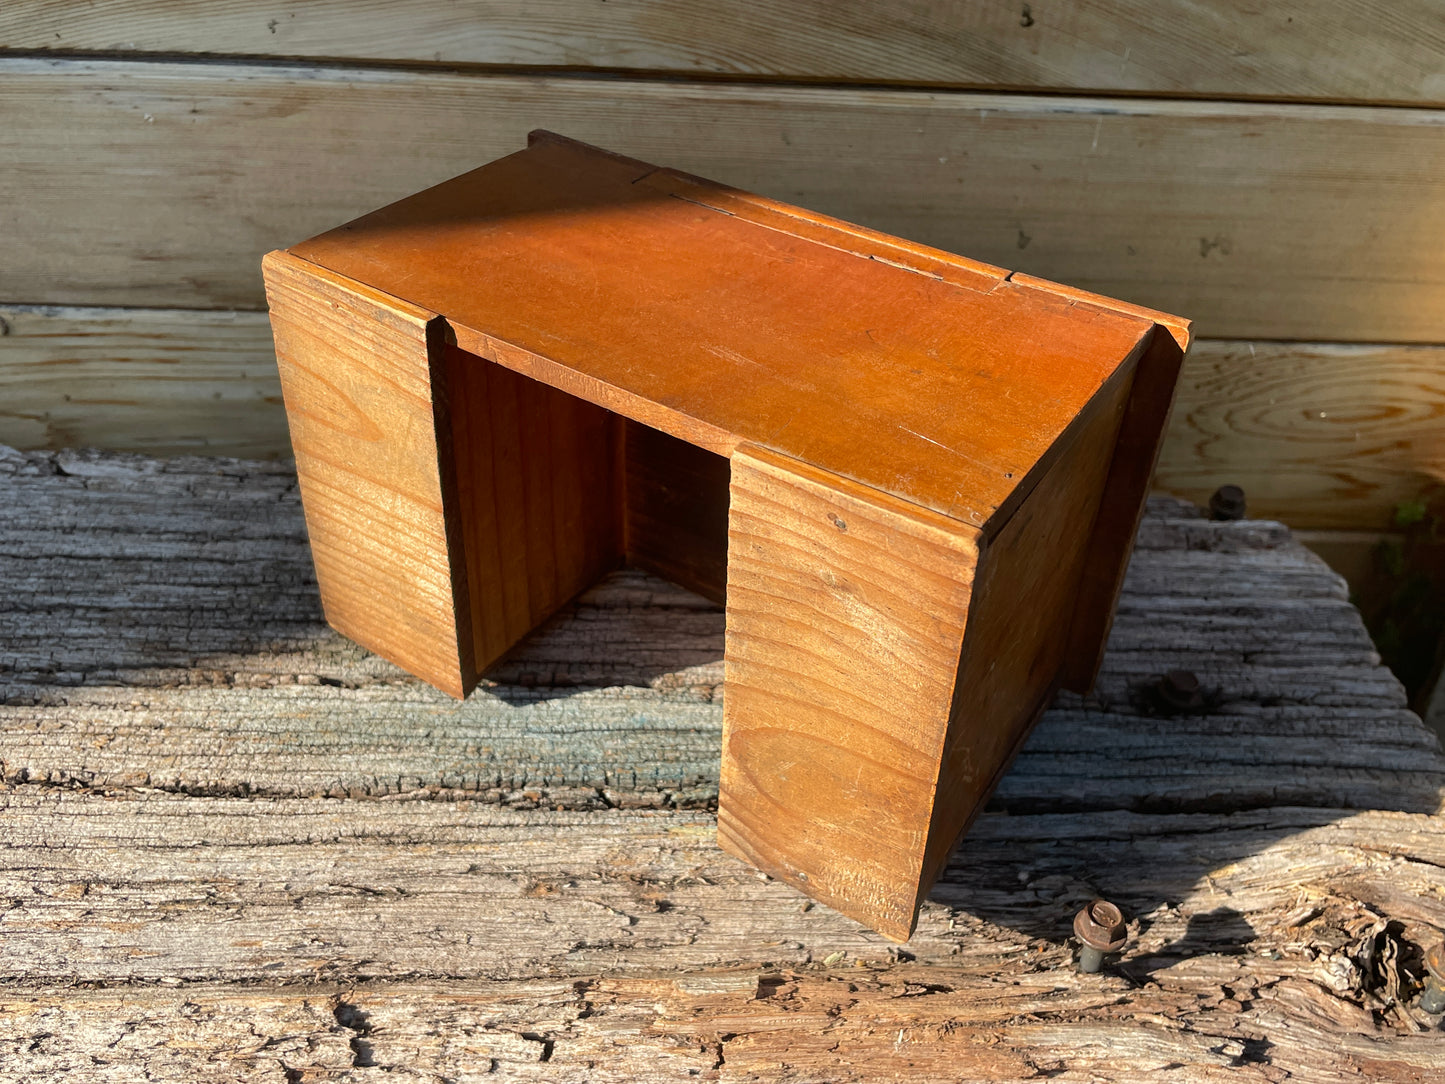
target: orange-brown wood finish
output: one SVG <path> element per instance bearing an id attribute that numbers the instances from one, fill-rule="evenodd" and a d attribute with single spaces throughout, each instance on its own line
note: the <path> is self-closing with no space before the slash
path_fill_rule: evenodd
<path id="1" fill-rule="evenodd" d="M 922 886 L 922 864 L 935 806 L 939 764 L 947 736 L 981 536 L 978 529 L 774 453 L 744 445 L 732 458 L 728 575 L 723 756 L 717 831 L 720 845 L 896 940 L 911 934 Z"/>
<path id="2" fill-rule="evenodd" d="M 567 602 L 617 565 L 622 555 L 622 536 L 617 511 L 618 485 L 616 450 L 620 437 L 618 419 L 606 410 L 495 365 L 478 364 L 476 358 L 448 345 L 444 349 L 447 398 L 456 466 L 456 517 L 460 524 L 471 606 L 469 616 L 476 665 L 466 684 Z"/>
<path id="3" fill-rule="evenodd" d="M 628 563 L 652 571 L 715 602 L 724 603 L 728 556 L 729 459 L 628 420 L 623 428 L 625 447 L 625 499 L 624 512 L 625 552 Z"/>
<path id="4" fill-rule="evenodd" d="M 328 622 L 339 631 L 453 695 L 464 696 L 474 683 L 475 667 L 469 624 L 456 619 L 469 609 L 445 395 L 437 396 L 446 328 L 439 316 L 281 252 L 267 255 L 264 268 L 283 391 L 312 552 Z"/>
<path id="5" fill-rule="evenodd" d="M 636 563 L 727 605 L 726 672 L 719 844 L 896 940 L 910 936 L 920 903 L 957 836 L 979 810 L 1056 686 L 1087 687 L 1097 667 L 1188 339 L 1188 322 L 996 268 L 540 132 L 524 150 L 267 258 L 265 273 L 302 491 L 327 617 L 340 630 L 456 696 L 566 601 L 620 562 Z"/>

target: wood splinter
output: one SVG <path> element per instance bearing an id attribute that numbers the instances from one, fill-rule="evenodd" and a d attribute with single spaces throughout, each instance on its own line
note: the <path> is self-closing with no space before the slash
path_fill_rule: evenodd
<path id="1" fill-rule="evenodd" d="M 1097 670 L 1189 336 L 1188 322 L 986 265 L 538 131 L 524 150 L 265 258 L 273 332 L 312 549 L 327 619 L 339 631 L 455 697 L 570 599 L 623 562 L 644 567 L 726 605 L 725 702 L 718 836 L 722 847 L 897 941 L 910 937 L 922 898 L 1058 686 L 1087 690 Z"/>

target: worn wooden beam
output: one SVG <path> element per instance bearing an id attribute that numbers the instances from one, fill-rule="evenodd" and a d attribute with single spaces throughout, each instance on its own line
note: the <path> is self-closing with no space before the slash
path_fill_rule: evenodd
<path id="1" fill-rule="evenodd" d="M 515 801 L 594 809 L 609 790 L 648 794 L 641 804 L 705 806 L 715 794 L 721 725 L 723 621 L 722 608 L 646 574 L 626 570 L 602 582 L 485 676 L 484 687 L 463 703 L 451 701 L 326 629 L 317 602 L 294 476 L 287 465 L 77 453 L 11 453 L 0 462 L 11 514 L 0 527 L 0 573 L 13 592 L 0 620 L 5 666 L 7 778 L 110 787 L 137 785 L 222 795 L 373 796 L 459 791 Z M 1379 662 L 1339 579 L 1276 524 L 1211 524 L 1185 505 L 1157 502 L 1139 538 L 1099 683 L 1090 698 L 1063 697 L 1043 720 L 995 798 L 1002 807 L 1040 811 L 1077 808 L 1206 810 L 1249 808 L 1285 795 L 1293 803 L 1380 809 L 1433 795 L 1432 739 L 1405 708 L 1403 690 Z M 1215 703 L 1209 718 L 1155 716 L 1140 708 L 1149 677 L 1176 666 L 1196 669 Z M 1282 778 L 1268 755 L 1283 740 L 1298 767 Z M 1176 754 L 1180 740 L 1194 751 L 1182 764 Z"/>
<path id="2" fill-rule="evenodd" d="M 1439 110 L 767 86 L 273 65 L 10 58 L 0 63 L 10 103 L 10 153 L 0 167 L 0 201 L 27 208 L 10 232 L 10 256 L 0 268 L 0 298 L 29 303 L 244 308 L 261 305 L 260 256 L 515 149 L 537 125 L 991 263 L 1194 318 L 1197 334 L 1216 337 L 1392 342 L 1445 342 L 1445 150 Z"/>
<path id="3" fill-rule="evenodd" d="M 1417 950 L 1441 924 L 1439 819 L 1423 815 L 1292 810 L 1180 817 L 1114 815 L 983 818 L 927 906 L 909 961 L 857 926 L 718 854 L 708 819 L 698 814 L 516 813 L 477 803 L 257 800 L 69 794 L 24 786 L 4 796 L 12 837 L 0 874 L 8 898 L 5 1010 L 0 1032 L 11 1070 L 52 1071 L 69 1064 L 83 1081 L 125 1065 L 160 1078 L 227 1065 L 317 1079 L 348 1068 L 451 1075 L 480 1064 L 519 1062 L 546 1079 L 681 1079 L 724 1066 L 723 1078 L 874 1079 L 881 1059 L 900 1080 L 958 1079 L 1018 1080 L 1042 1068 L 1058 1079 L 1132 1081 L 1169 1068 L 1174 1081 L 1212 1081 L 1241 1070 L 1249 1080 L 1401 1080 L 1445 1070 L 1445 1051 L 1422 1031 L 1434 1023 L 1398 1001 L 1419 971 Z M 1101 891 L 1130 909 L 1135 938 L 1122 964 L 1101 977 L 1074 972 L 1066 939 L 1068 914 Z"/>
<path id="4" fill-rule="evenodd" d="M 316 604 L 293 479 L 286 464 L 8 451 L 0 455 L 0 577 L 0 756 L 7 846 L 1 850 L 0 1050 L 7 1073 L 38 1078 L 196 1080 L 455 1078 L 491 1070 L 525 1080 L 750 1079 L 897 1080 L 1274 1081 L 1421 1081 L 1445 1070 L 1435 1020 L 1412 1009 L 1422 949 L 1445 929 L 1444 758 L 1375 657 L 1338 579 L 1273 523 L 1212 524 L 1181 503 L 1156 500 L 1145 519 L 1097 694 L 1060 700 L 943 873 L 906 951 L 719 852 L 710 815 L 720 738 L 721 614 L 715 605 L 639 572 L 611 578 L 523 647 L 460 705 L 326 631 Z M 1108 895 L 1131 915 L 1131 943 L 1118 965 L 1088 977 L 1071 967 L 1071 914 L 1094 895 Z M 1150 677 L 1177 664 L 1200 673 L 1208 711 L 1169 717 L 1150 705 Z"/>
<path id="5" fill-rule="evenodd" d="M 987 5 L 951 0 L 882 7 L 861 1 L 772 4 L 757 0 L 731 0 L 702 7 L 689 0 L 579 8 L 566 0 L 521 0 L 408 3 L 404 8 L 368 0 L 192 3 L 183 14 L 157 0 L 128 0 L 96 6 L 25 0 L 0 11 L 0 48 L 46 52 L 177 53 L 587 69 L 827 82 L 910 83 L 1241 97 L 1441 103 L 1445 98 L 1438 60 L 1444 45 L 1440 5 L 1428 1 L 1399 5 L 1293 1 L 1260 7 L 1233 0 L 1118 0 L 1089 4 L 1036 0 L 1028 4 Z"/>

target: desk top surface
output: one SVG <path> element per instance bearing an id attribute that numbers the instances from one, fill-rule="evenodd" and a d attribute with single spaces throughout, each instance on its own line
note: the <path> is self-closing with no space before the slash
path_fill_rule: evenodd
<path id="1" fill-rule="evenodd" d="M 528 148 L 292 247 L 292 254 L 446 317 L 461 347 L 725 456 L 742 442 L 756 443 L 981 528 L 1030 489 L 1066 432 L 1111 377 L 1125 380 L 1156 322 L 1178 321 L 1036 281 L 1016 282 L 1008 272 L 547 134 L 536 132 Z"/>

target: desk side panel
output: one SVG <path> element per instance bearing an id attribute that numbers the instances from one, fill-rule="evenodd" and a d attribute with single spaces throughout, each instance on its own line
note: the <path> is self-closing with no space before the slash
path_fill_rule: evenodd
<path id="1" fill-rule="evenodd" d="M 1082 693 L 1090 689 L 1100 668 L 1135 537 L 1168 425 L 1180 369 L 1189 340 L 1187 326 L 1156 324 L 1138 363 L 1128 403 L 1120 424 L 1075 604 L 1069 647 L 1061 677 L 1063 687 Z"/>
<path id="2" fill-rule="evenodd" d="M 457 506 L 462 528 L 477 670 L 484 671 L 560 608 L 620 563 L 622 497 L 618 463 L 622 421 L 616 414 L 450 345 L 444 347 L 448 411 L 456 460 Z"/>
<path id="3" fill-rule="evenodd" d="M 730 470 L 728 458 L 629 420 L 624 423 L 626 492 L 625 507 L 627 561 L 720 603 L 725 601 Z"/>
<path id="4" fill-rule="evenodd" d="M 445 324 L 436 314 L 387 296 L 282 251 L 267 255 L 264 270 L 279 369 L 312 552 L 327 621 L 341 633 L 454 696 L 464 696 L 475 682 L 469 606 L 464 575 L 445 399 L 437 387 Z"/>
<path id="5" fill-rule="evenodd" d="M 723 848 L 895 940 L 907 940 L 916 921 L 922 866 L 978 549 L 978 530 L 754 446 L 733 455 L 729 520 L 724 728 L 717 836 Z"/>
<path id="6" fill-rule="evenodd" d="M 1111 453 L 1127 411 L 1137 369 L 1132 364 L 1122 369 L 1094 402 L 1049 471 L 981 553 L 944 755 L 923 879 L 926 890 L 943 867 L 958 836 L 983 807 L 1057 687 L 1071 647 L 1071 620 L 1087 569 Z"/>

